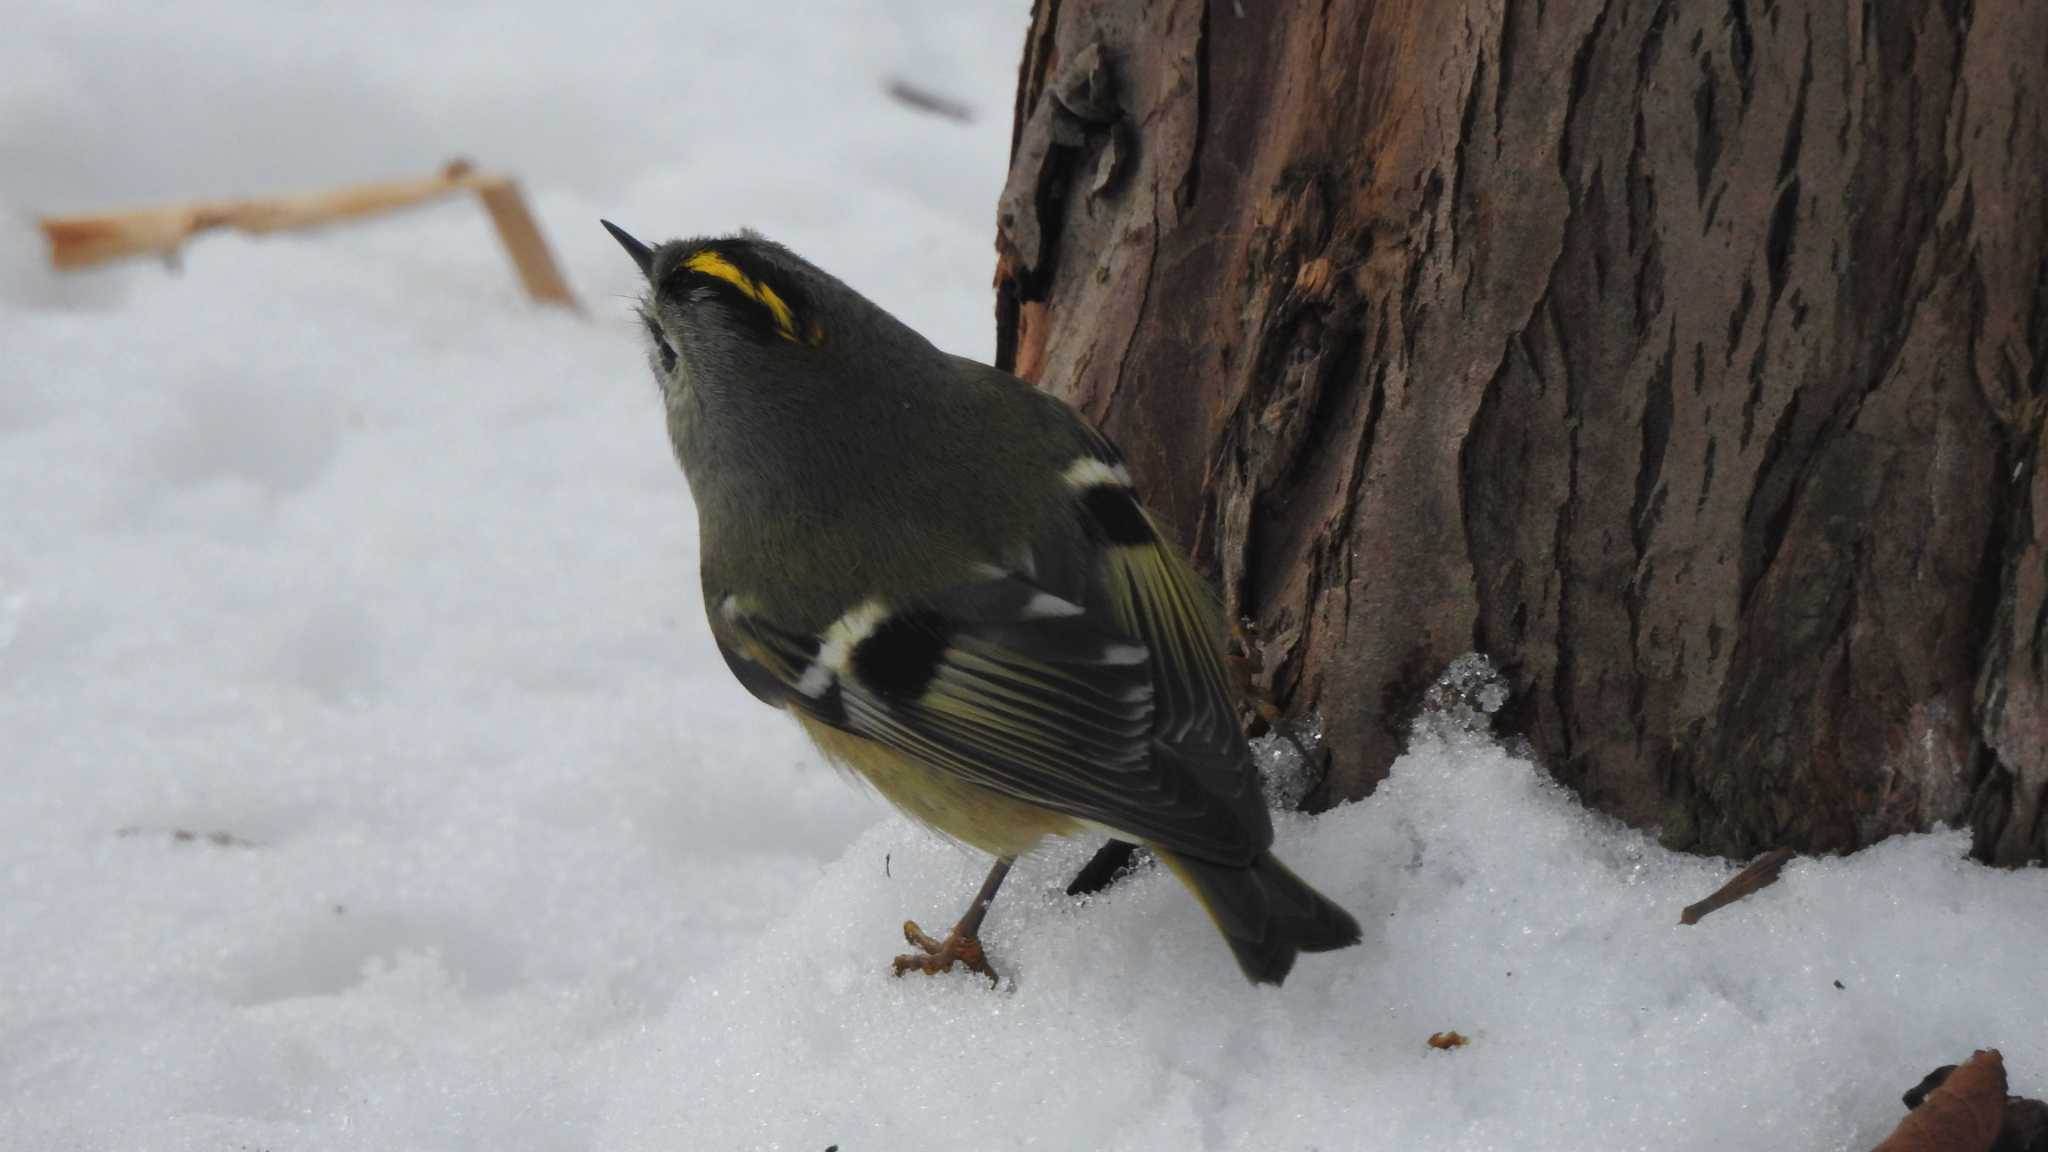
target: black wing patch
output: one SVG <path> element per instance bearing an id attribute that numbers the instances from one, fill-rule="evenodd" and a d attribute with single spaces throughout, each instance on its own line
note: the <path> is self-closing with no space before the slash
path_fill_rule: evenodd
<path id="1" fill-rule="evenodd" d="M 1090 522 L 1106 543 L 1112 546 L 1135 546 L 1156 543 L 1157 537 L 1147 517 L 1130 489 L 1109 483 L 1091 485 L 1083 491 L 1080 498 Z"/>
<path id="2" fill-rule="evenodd" d="M 871 633 L 854 647 L 850 659 L 855 678 L 892 704 L 905 704 L 921 697 L 939 671 L 955 630 L 951 622 L 940 612 L 928 608 L 892 614 L 879 623 Z"/>

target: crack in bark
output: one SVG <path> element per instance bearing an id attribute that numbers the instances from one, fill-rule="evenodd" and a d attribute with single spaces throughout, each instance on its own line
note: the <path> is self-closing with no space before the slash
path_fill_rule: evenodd
<path id="1" fill-rule="evenodd" d="M 1566 191 L 1567 209 L 1557 254 L 1551 265 L 1539 306 L 1562 379 L 1567 450 L 1565 489 L 1554 523 L 1552 552 L 1557 583 L 1552 697 L 1558 723 L 1561 768 L 1572 772 L 1577 735 L 1573 694 L 1576 659 L 1572 597 L 1574 584 L 1572 535 L 1579 496 L 1581 379 L 1574 367 L 1565 326 L 1556 312 L 1560 268 L 1575 238 L 1588 229 L 1581 219 L 1588 196 L 1574 178 L 1577 112 L 1588 88 L 1591 63 L 1611 9 L 1608 0 L 1602 0 L 1586 33 L 1573 54 L 1559 144 L 1559 175 Z M 1598 166 L 1591 178 L 1597 184 Z"/>
<path id="2" fill-rule="evenodd" d="M 1775 307 L 1782 294 L 1789 272 L 1789 262 L 1798 221 L 1801 184 L 1796 172 L 1781 191 L 1771 215 L 1767 233 L 1765 254 L 1769 288 L 1767 310 Z"/>
<path id="3" fill-rule="evenodd" d="M 1507 94 L 1512 86 L 1513 55 L 1516 47 L 1517 35 L 1516 31 L 1518 10 L 1516 0 L 1502 0 L 1501 25 L 1496 47 L 1498 62 L 1493 104 L 1494 122 L 1496 126 L 1495 157 L 1500 158 L 1502 142 L 1498 126 L 1505 122 Z M 1482 49 L 1478 58 L 1483 69 L 1484 54 Z M 1477 83 L 1475 72 L 1474 88 Z"/>
<path id="4" fill-rule="evenodd" d="M 1730 58 L 1738 83 L 1743 107 L 1747 109 L 1752 97 L 1755 74 L 1754 67 L 1755 43 L 1745 0 L 1730 0 L 1727 23 L 1730 30 Z"/>
<path id="5" fill-rule="evenodd" d="M 1140 285 L 1132 333 L 1125 338 L 1108 388 L 1101 401 L 1104 416 L 1114 409 L 1125 382 L 1127 368 L 1132 349 L 1137 342 L 1134 335 L 1144 321 L 1150 302 L 1152 286 L 1157 266 L 1159 247 L 1159 214 L 1160 188 L 1156 177 L 1152 185 L 1152 222 L 1148 229 L 1145 273 Z"/>
<path id="6" fill-rule="evenodd" d="M 1574 581 L 1572 535 L 1579 492 L 1580 440 L 1579 416 L 1580 388 L 1555 311 L 1554 297 L 1547 297 L 1546 315 L 1563 380 L 1565 403 L 1564 421 L 1567 435 L 1567 458 L 1564 495 L 1557 510 L 1553 534 L 1553 552 L 1557 582 L 1556 609 L 1555 658 L 1552 695 L 1561 731 L 1561 767 L 1571 771 L 1577 737 L 1573 687 L 1576 659 L 1572 594 Z"/>
<path id="7" fill-rule="evenodd" d="M 1715 105 L 1715 81 L 1712 55 L 1700 58 L 1700 79 L 1694 95 L 1696 198 L 1703 203 L 1707 202 L 1709 186 L 1719 162 L 1722 140 Z M 1706 227 L 1710 228 L 1715 215 L 1711 206 L 1704 215 Z"/>
<path id="8" fill-rule="evenodd" d="M 1450 165 L 1452 170 L 1450 200 L 1454 214 L 1462 214 L 1469 206 L 1466 199 L 1466 172 L 1468 164 L 1467 153 L 1473 140 L 1479 96 L 1486 74 L 1486 56 L 1481 49 L 1463 103 L 1457 135 L 1452 148 Z M 1455 264 L 1459 255 L 1463 229 L 1454 226 L 1451 230 L 1451 262 Z M 1499 146 L 1498 118 L 1495 119 L 1496 154 Z"/>
<path id="9" fill-rule="evenodd" d="M 1803 459 L 1792 466 L 1792 475 L 1783 482 L 1784 492 L 1774 500 L 1768 495 L 1777 482 L 1782 460 L 1786 457 L 1799 411 L 1801 392 L 1795 388 L 1775 421 L 1754 474 L 1756 479 L 1744 517 L 1745 534 L 1754 538 L 1744 546 L 1738 586 L 1738 611 L 1746 615 L 1764 578 L 1784 545 L 1786 527 L 1789 523 L 1805 463 Z"/>
<path id="10" fill-rule="evenodd" d="M 1672 428 L 1672 400 L 1676 337 L 1676 320 L 1668 323 L 1666 348 L 1650 379 L 1641 420 L 1641 444 L 1634 499 L 1630 514 L 1632 544 L 1639 566 L 1647 549 L 1647 543 L 1661 517 L 1663 495 L 1659 481 Z"/>
<path id="11" fill-rule="evenodd" d="M 1572 121 L 1588 86 L 1591 59 L 1599 42 L 1601 33 L 1609 14 L 1611 0 L 1602 0 L 1587 33 L 1574 53 L 1570 71 L 1570 79 L 1564 104 L 1563 129 L 1559 151 L 1559 171 L 1570 191 L 1576 192 L 1576 186 L 1571 178 L 1571 169 L 1574 165 Z"/>
<path id="12" fill-rule="evenodd" d="M 1209 134 L 1208 126 L 1210 93 L 1209 70 L 1211 1 L 1202 3 L 1196 34 L 1195 55 L 1194 97 L 1195 101 L 1193 140 L 1176 195 L 1176 205 L 1183 217 L 1192 210 L 1198 197 L 1204 144 Z"/>
<path id="13" fill-rule="evenodd" d="M 1782 184 L 1793 175 L 1802 149 L 1810 88 L 1814 76 L 1813 45 L 1810 14 L 1805 21 L 1805 41 L 1802 56 L 1802 65 L 1789 126 L 1781 153 L 1777 175 L 1778 182 Z"/>

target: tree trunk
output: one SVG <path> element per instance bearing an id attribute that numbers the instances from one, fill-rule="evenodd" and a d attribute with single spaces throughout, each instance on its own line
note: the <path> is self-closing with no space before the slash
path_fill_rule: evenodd
<path id="1" fill-rule="evenodd" d="M 1986 859 L 2043 859 L 2048 835 L 2048 471 L 2042 468 L 2048 368 L 2048 7 L 2035 0 L 1730 1 L 1506 0 L 1470 5 L 1424 0 L 1039 0 L 1021 76 L 1012 169 L 999 214 L 999 351 L 1005 365 L 1072 400 L 1121 444 L 1145 493 L 1216 580 L 1231 616 L 1251 619 L 1256 680 L 1296 723 L 1320 722 L 1329 763 L 1319 801 L 1363 796 L 1396 756 L 1426 686 L 1453 657 L 1476 648 L 1497 660 L 1513 689 L 1506 720 L 1584 800 L 1684 847 L 1742 856 L 1770 847 L 1836 852 L 1940 821 L 1971 824 Z"/>

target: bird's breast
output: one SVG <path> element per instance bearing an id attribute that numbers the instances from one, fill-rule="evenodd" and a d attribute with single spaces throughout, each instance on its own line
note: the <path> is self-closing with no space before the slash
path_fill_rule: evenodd
<path id="1" fill-rule="evenodd" d="M 949 837 L 996 856 L 1012 857 L 1024 854 L 1048 836 L 1075 834 L 1083 829 L 1080 820 L 1024 802 L 976 784 L 944 770 L 920 762 L 867 739 L 828 726 L 798 714 L 806 733 L 829 759 L 861 777 L 904 813 Z"/>

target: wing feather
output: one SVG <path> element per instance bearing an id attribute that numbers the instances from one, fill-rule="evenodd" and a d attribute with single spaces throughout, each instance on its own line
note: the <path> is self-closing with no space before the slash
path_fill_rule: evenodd
<path id="1" fill-rule="evenodd" d="M 1200 578 L 1139 502 L 1120 463 L 1099 455 L 1107 470 L 1070 468 L 1083 520 L 1089 525 L 1087 557 L 1047 563 L 1048 570 L 1081 571 L 1097 583 L 1085 590 L 1120 631 L 1141 641 L 1149 652 L 1155 689 L 1155 757 L 1193 778 L 1201 788 L 1231 808 L 1245 824 L 1249 836 L 1270 844 L 1272 826 L 1237 718 L 1233 692 L 1222 661 L 1223 643 L 1220 613 Z"/>
<path id="2" fill-rule="evenodd" d="M 721 648 L 748 666 L 741 681 L 773 684 L 779 691 L 755 694 L 924 763 L 1006 795 L 1207 860 L 1248 861 L 1266 844 L 1235 809 L 1188 774 L 1179 755 L 1159 755 L 1154 652 L 1068 601 L 1015 574 L 990 571 L 987 579 L 967 582 L 903 613 L 864 604 L 818 638 L 782 631 L 730 601 L 713 617 Z M 890 625 L 913 614 L 922 623 L 916 655 L 933 660 L 929 670 L 906 669 L 869 646 L 892 643 L 907 630 Z M 921 685 L 912 696 L 864 680 L 861 668 L 887 666 L 893 688 L 914 680 Z M 943 644 L 932 643 L 932 628 L 944 629 Z M 830 637 L 856 637 L 851 646 Z"/>

